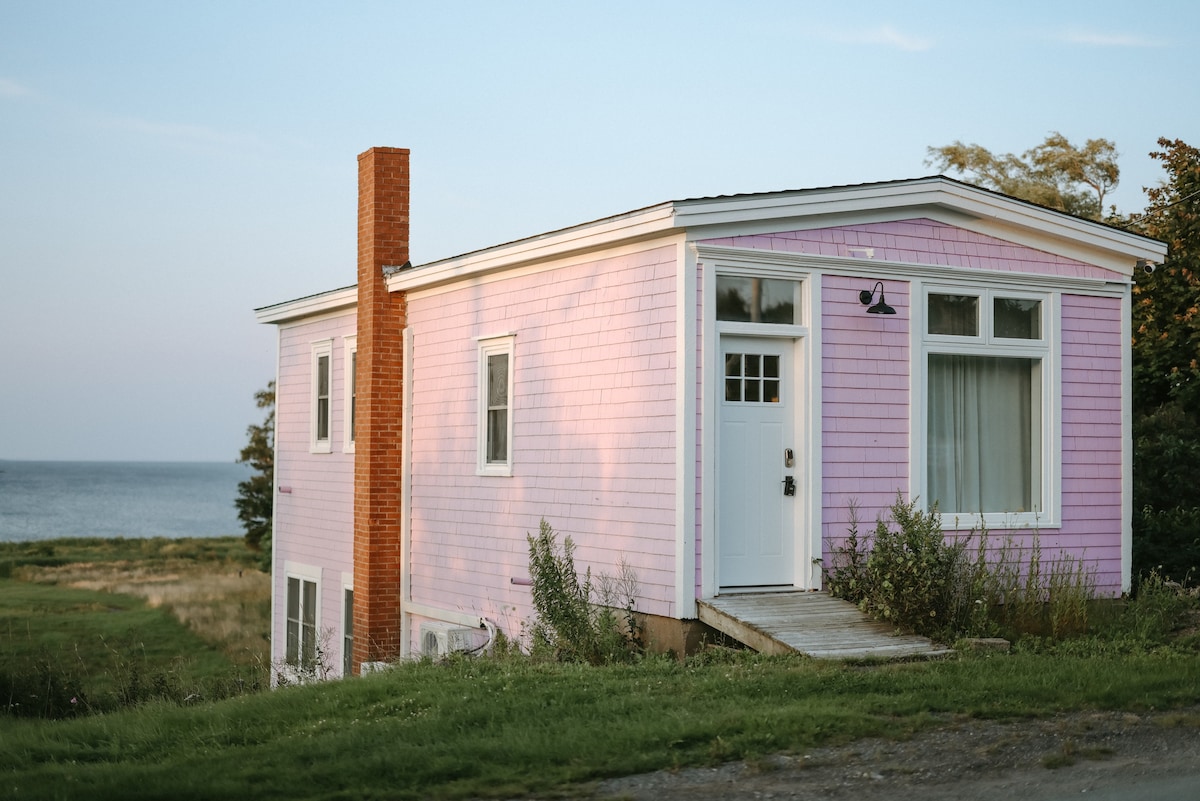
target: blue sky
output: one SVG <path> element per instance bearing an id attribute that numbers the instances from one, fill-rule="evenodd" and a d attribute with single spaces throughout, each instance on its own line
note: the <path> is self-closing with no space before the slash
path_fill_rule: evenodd
<path id="1" fill-rule="evenodd" d="M 252 309 L 355 282 L 356 155 L 374 145 L 409 147 L 413 162 L 412 255 L 419 263 L 672 199 L 906 178 L 930 174 L 925 148 L 961 140 L 1002 152 L 1021 152 L 1058 130 L 1074 142 L 1108 137 L 1121 151 L 1122 184 L 1110 199 L 1126 213 L 1146 207 L 1142 187 L 1160 182 L 1163 171 L 1148 156 L 1160 135 L 1199 146 L 1200 5 L 1177 2 L 831 3 L 793 2 L 287 2 L 39 2 L 0 5 L 0 338 L 0 459 L 232 460 L 245 441 L 245 427 L 261 418 L 251 396 L 275 373 L 275 329 L 255 323 Z"/>

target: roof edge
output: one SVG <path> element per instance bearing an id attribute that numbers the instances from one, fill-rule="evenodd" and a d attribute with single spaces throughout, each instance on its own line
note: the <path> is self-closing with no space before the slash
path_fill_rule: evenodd
<path id="1" fill-rule="evenodd" d="M 353 285 L 271 305 L 254 309 L 257 322 L 267 324 L 280 324 L 322 313 L 354 308 L 357 303 L 357 285 Z"/>

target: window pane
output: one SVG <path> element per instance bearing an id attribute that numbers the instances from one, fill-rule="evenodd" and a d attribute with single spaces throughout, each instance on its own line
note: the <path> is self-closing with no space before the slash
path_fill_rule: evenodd
<path id="1" fill-rule="evenodd" d="M 962 295 L 930 294 L 928 298 L 928 333 L 937 335 L 978 336 L 979 331 L 978 324 L 978 297 Z"/>
<path id="2" fill-rule="evenodd" d="M 316 647 L 316 583 L 304 581 L 302 585 L 303 596 L 301 606 L 301 636 L 302 664 L 309 665 L 315 661 Z"/>
<path id="3" fill-rule="evenodd" d="M 323 355 L 318 357 L 317 364 L 317 391 L 318 397 L 327 397 L 329 393 L 329 356 Z"/>
<path id="4" fill-rule="evenodd" d="M 1002 338 L 1029 339 L 1041 339 L 1041 302 L 1037 300 L 1002 298 L 994 298 L 994 336 Z"/>
<path id="5" fill-rule="evenodd" d="M 488 356 L 488 407 L 507 406 L 508 380 L 507 376 L 508 368 L 508 354 L 497 354 Z"/>
<path id="6" fill-rule="evenodd" d="M 317 404 L 317 440 L 327 440 L 329 437 L 329 402 L 328 398 L 319 398 Z"/>
<path id="7" fill-rule="evenodd" d="M 285 661 L 290 664 L 297 664 L 299 655 L 299 613 L 300 603 L 299 580 L 294 578 L 287 578 L 287 603 L 286 643 Z"/>
<path id="8" fill-rule="evenodd" d="M 356 375 L 357 351 L 351 352 L 350 379 L 350 404 L 349 437 L 351 442 L 355 442 L 356 410 Z"/>
<path id="9" fill-rule="evenodd" d="M 330 357 L 326 355 L 320 355 L 317 360 L 316 393 L 317 430 L 316 435 L 316 440 L 327 440 L 329 436 L 329 388 L 330 378 L 329 373 Z"/>
<path id="10" fill-rule="evenodd" d="M 796 309 L 800 283 L 788 280 L 731 276 L 718 276 L 716 285 L 717 301 L 717 319 L 723 321 L 781 324 L 799 324 Z"/>
<path id="11" fill-rule="evenodd" d="M 780 357 L 775 355 L 729 353 L 725 357 L 725 400 L 729 402 L 780 403 Z"/>
<path id="12" fill-rule="evenodd" d="M 487 459 L 488 463 L 502 463 L 507 461 L 507 409 L 490 409 L 488 413 L 488 428 Z"/>
<path id="13" fill-rule="evenodd" d="M 937 504 L 941 513 L 1032 512 L 1041 511 L 1041 392 L 1038 359 L 930 354 L 928 370 L 928 502 Z"/>

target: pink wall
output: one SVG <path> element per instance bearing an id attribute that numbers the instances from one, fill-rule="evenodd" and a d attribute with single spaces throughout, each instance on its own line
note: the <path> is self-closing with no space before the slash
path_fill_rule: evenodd
<path id="1" fill-rule="evenodd" d="M 675 247 L 663 248 L 409 298 L 408 323 L 414 333 L 412 442 L 412 593 L 414 602 L 490 617 L 510 635 L 517 635 L 532 613 L 528 587 L 510 583 L 528 578 L 526 533 L 537 533 L 540 518 L 575 541 L 577 566 L 613 575 L 622 556 L 637 573 L 642 589 L 641 611 L 662 615 L 673 614 L 675 533 Z M 514 332 L 512 477 L 476 476 L 478 342 L 474 338 Z"/>
<path id="2" fill-rule="evenodd" d="M 342 574 L 353 571 L 353 454 L 343 453 L 343 427 L 346 419 L 344 337 L 355 334 L 355 317 L 353 313 L 307 323 L 281 326 L 277 385 L 275 486 L 291 491 L 275 494 L 275 530 L 284 533 L 275 540 L 274 602 L 275 606 L 272 634 L 273 662 L 283 661 L 286 590 L 285 562 L 290 561 L 321 568 L 320 628 L 333 631 L 331 663 L 340 670 L 342 619 Z M 310 415 L 312 342 L 332 338 L 331 435 L 331 454 L 310 454 Z"/>
<path id="3" fill-rule="evenodd" d="M 868 530 L 878 514 L 894 502 L 898 489 L 907 495 L 909 484 L 909 417 L 910 308 L 909 284 L 895 280 L 883 282 L 887 302 L 898 311 L 894 316 L 865 314 L 857 292 L 873 282 L 869 279 L 829 275 L 823 278 L 821 313 L 822 338 L 823 540 L 839 539 L 846 533 L 851 499 L 857 501 L 863 531 Z"/>
<path id="4" fill-rule="evenodd" d="M 857 301 L 857 290 L 869 285 L 868 279 L 824 276 L 821 315 L 823 346 L 823 537 L 827 554 L 846 534 L 850 498 L 859 503 L 860 533 L 868 532 L 900 491 L 909 492 L 909 289 L 905 280 L 884 281 L 888 301 L 899 313 L 893 317 L 867 317 Z M 1121 475 L 1121 301 L 1115 298 L 1064 295 L 1062 305 L 1062 527 L 1038 531 L 1044 561 L 1066 550 L 1095 566 L 1100 589 L 1112 593 L 1120 590 Z M 713 244 L 835 256 L 865 256 L 849 248 L 874 247 L 873 259 L 1074 277 L 1114 278 L 1107 270 L 924 219 L 709 240 Z M 1010 535 L 1019 547 L 1028 548 L 1034 536 L 1029 532 L 991 531 L 998 541 Z"/>
<path id="5" fill-rule="evenodd" d="M 1062 304 L 1062 377 L 1063 527 L 1056 537 L 1042 533 L 1043 554 L 1049 542 L 1053 551 L 1063 549 L 1083 555 L 1086 560 L 1097 564 L 1100 587 L 1119 593 L 1121 580 L 1120 539 L 1122 508 L 1121 419 L 1122 397 L 1121 334 L 1121 300 L 1064 294 Z"/>
<path id="6" fill-rule="evenodd" d="M 847 226 L 710 240 L 711 244 L 833 256 L 862 256 L 861 252 L 851 252 L 850 248 L 874 248 L 874 260 L 1078 277 L 1113 278 L 1111 272 L 1095 266 L 1029 248 L 927 219 L 913 219 L 904 221 Z"/>

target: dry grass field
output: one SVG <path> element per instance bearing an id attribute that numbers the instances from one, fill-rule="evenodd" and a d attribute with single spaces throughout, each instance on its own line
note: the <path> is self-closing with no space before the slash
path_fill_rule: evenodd
<path id="1" fill-rule="evenodd" d="M 254 566 L 256 555 L 246 550 L 238 538 L 206 540 L 67 540 L 27 545 L 26 550 L 41 558 L 22 558 L 19 544 L 9 544 L 0 557 L 12 556 L 11 578 L 31 583 L 127 595 L 143 599 L 150 607 L 167 611 L 207 643 L 215 647 L 236 664 L 266 664 L 269 658 L 270 577 Z M 37 562 L 65 562 L 61 564 L 41 564 Z"/>

